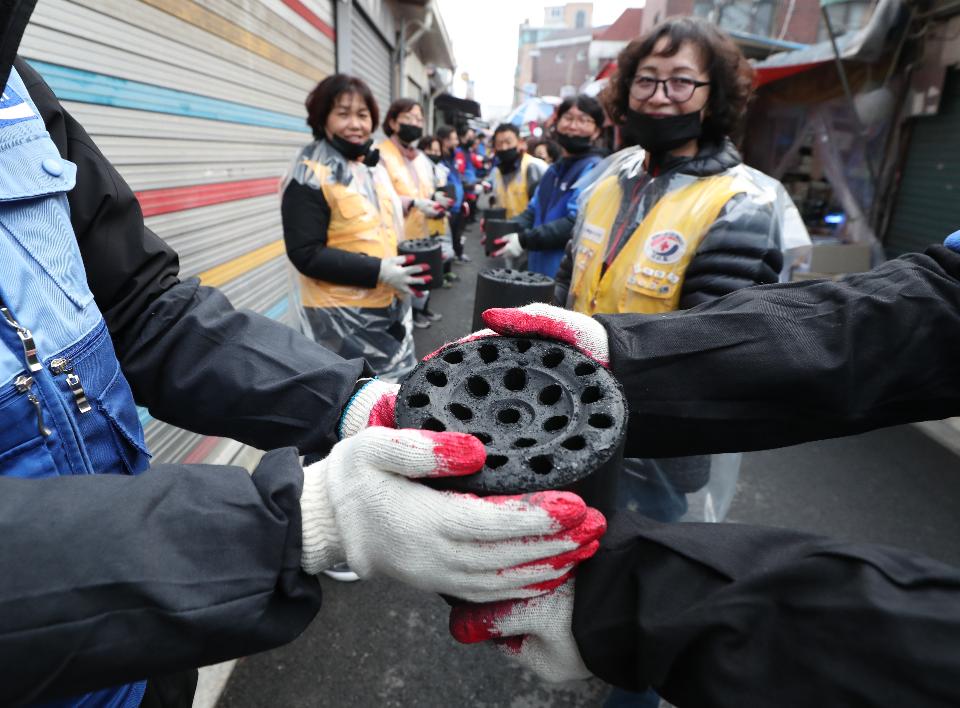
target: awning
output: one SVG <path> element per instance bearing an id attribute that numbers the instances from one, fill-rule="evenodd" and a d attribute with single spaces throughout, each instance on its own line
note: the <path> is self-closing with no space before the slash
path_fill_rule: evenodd
<path id="1" fill-rule="evenodd" d="M 461 113 L 467 116 L 481 117 L 481 111 L 480 104 L 474 100 L 459 98 L 446 93 L 436 96 L 434 104 L 436 110 Z"/>
<path id="2" fill-rule="evenodd" d="M 881 59 L 889 41 L 897 39 L 898 33 L 890 31 L 895 27 L 906 24 L 906 9 L 902 0 L 879 0 L 868 23 L 858 31 L 847 33 L 835 39 L 841 59 L 871 63 Z M 754 65 L 756 71 L 755 86 L 759 86 L 791 76 L 834 60 L 834 52 L 831 41 L 827 40 L 798 50 L 774 54 Z"/>

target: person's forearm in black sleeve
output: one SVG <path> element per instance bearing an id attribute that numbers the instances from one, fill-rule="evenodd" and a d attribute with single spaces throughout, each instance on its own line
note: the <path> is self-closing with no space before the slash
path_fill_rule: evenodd
<path id="1" fill-rule="evenodd" d="M 304 452 L 325 453 L 334 441 L 334 429 L 341 411 L 365 369 L 361 360 L 345 361 L 279 323 L 248 311 L 236 311 L 219 291 L 199 287 L 195 280 L 179 283 L 177 255 L 144 225 L 142 213 L 133 193 L 109 162 L 105 159 L 80 125 L 63 109 L 39 75 L 21 60 L 16 64 L 61 155 L 77 164 L 77 185 L 69 194 L 71 217 L 92 292 L 107 322 L 121 365 L 138 402 L 162 420 L 201 433 L 226 436 L 264 449 L 292 445 Z"/>
<path id="2" fill-rule="evenodd" d="M 372 288 L 377 286 L 380 264 L 379 258 L 327 246 L 327 230 L 331 213 L 322 191 L 292 180 L 283 191 L 281 209 L 284 238 L 287 254 L 296 269 L 308 277 L 344 285 Z"/>
<path id="3" fill-rule="evenodd" d="M 904 256 L 865 273 L 849 275 L 840 280 L 751 287 L 691 310 L 659 315 L 598 315 L 609 336 L 611 369 L 624 386 L 630 410 L 627 454 L 632 457 L 658 457 L 763 449 L 852 434 L 909 421 L 938 419 L 960 414 L 960 367 L 956 366 L 960 343 L 960 255 L 938 245 L 925 253 Z"/>
<path id="4" fill-rule="evenodd" d="M 564 248 L 570 240 L 575 223 L 575 219 L 570 216 L 564 216 L 554 220 L 520 233 L 520 243 L 526 250 L 555 250 Z"/>
<path id="5" fill-rule="evenodd" d="M 288 448 L 266 454 L 252 477 L 243 468 L 199 465 L 155 466 L 143 476 L 88 475 L 33 479 L 0 478 L 0 515 L 4 540 L 0 550 L 0 704 L 9 705 L 67 695 L 213 663 L 273 648 L 293 640 L 305 629 L 320 607 L 320 584 L 301 570 L 301 495 L 303 476 L 295 450 Z M 44 516 L 42 543 L 36 539 L 38 509 Z"/>
<path id="6" fill-rule="evenodd" d="M 564 250 L 564 254 L 555 277 L 555 283 L 553 299 L 553 304 L 562 307 L 566 307 L 569 290 L 572 279 L 573 265 L 573 241 L 572 239 L 566 243 Z"/>
<path id="7" fill-rule="evenodd" d="M 679 708 L 854 706 L 960 706 L 960 570 L 892 548 L 839 542 L 792 531 L 726 524 L 664 524 L 616 516 L 598 554 L 581 566 L 577 573 L 573 628 L 578 648 L 587 667 L 599 678 L 632 691 L 651 686 Z"/>

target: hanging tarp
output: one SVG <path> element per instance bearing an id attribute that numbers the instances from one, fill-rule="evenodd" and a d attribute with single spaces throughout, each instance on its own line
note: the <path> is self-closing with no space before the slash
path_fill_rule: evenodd
<path id="1" fill-rule="evenodd" d="M 897 33 L 892 30 L 906 23 L 907 12 L 903 0 L 879 0 L 868 23 L 858 31 L 845 33 L 835 39 L 841 59 L 845 60 L 871 63 L 880 60 L 891 41 L 896 40 Z M 755 64 L 756 74 L 755 85 L 760 86 L 805 71 L 836 59 L 830 39 L 798 50 L 775 54 Z"/>

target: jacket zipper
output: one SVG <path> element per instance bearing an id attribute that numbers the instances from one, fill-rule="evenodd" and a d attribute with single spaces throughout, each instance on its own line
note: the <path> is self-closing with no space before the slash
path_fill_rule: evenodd
<path id="1" fill-rule="evenodd" d="M 74 401 L 80 413 L 86 413 L 90 411 L 91 407 L 78 375 L 73 372 L 70 360 L 64 357 L 60 357 L 53 360 L 49 363 L 49 367 L 52 374 L 56 376 L 66 374 L 65 381 L 73 395 Z"/>
<path id="2" fill-rule="evenodd" d="M 0 314 L 2 314 L 5 321 L 9 326 L 15 329 L 20 340 L 23 349 L 24 359 L 30 372 L 36 372 L 42 370 L 42 365 L 39 359 L 34 339 L 30 330 L 20 325 L 14 318 L 9 309 L 4 306 L 0 306 Z"/>
<path id="3" fill-rule="evenodd" d="M 14 380 L 14 386 L 18 392 L 27 394 L 27 398 L 34 408 L 37 418 L 38 431 L 41 436 L 46 437 L 51 436 L 51 431 L 45 426 L 42 407 L 38 397 L 30 390 L 34 384 L 33 376 L 21 375 Z"/>

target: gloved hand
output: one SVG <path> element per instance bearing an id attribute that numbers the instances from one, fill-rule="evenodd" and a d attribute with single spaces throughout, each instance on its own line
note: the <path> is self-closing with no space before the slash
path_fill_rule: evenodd
<path id="1" fill-rule="evenodd" d="M 438 203 L 446 209 L 450 209 L 454 204 L 454 200 L 449 197 L 442 191 L 436 191 L 433 196 L 433 200 Z"/>
<path id="2" fill-rule="evenodd" d="M 371 427 L 337 444 L 327 458 L 305 469 L 301 505 L 303 537 L 301 563 L 305 571 L 313 574 L 344 560 L 364 579 L 381 573 L 427 591 L 447 594 L 476 603 L 536 596 L 563 584 L 577 563 L 595 554 L 606 525 L 601 513 L 587 507 L 578 496 L 565 492 L 541 492 L 536 494 L 480 498 L 473 495 L 434 490 L 414 479 L 471 474 L 485 463 L 485 449 L 478 439 L 465 434 Z"/>
<path id="3" fill-rule="evenodd" d="M 492 191 L 492 183 L 485 181 L 476 184 L 473 188 L 474 193 L 478 195 Z"/>
<path id="4" fill-rule="evenodd" d="M 385 382 L 371 377 L 360 387 L 343 409 L 338 427 L 338 435 L 341 440 L 354 435 L 363 429 L 376 426 L 395 428 L 395 406 L 400 385 Z"/>
<path id="5" fill-rule="evenodd" d="M 439 203 L 435 201 L 423 199 L 413 199 L 413 206 L 430 218 L 436 218 L 442 216 L 445 212 L 444 207 Z"/>
<path id="6" fill-rule="evenodd" d="M 464 201 L 462 205 L 462 210 L 465 217 L 469 217 L 471 212 L 471 209 L 468 202 Z"/>
<path id="7" fill-rule="evenodd" d="M 429 282 L 433 278 L 428 275 L 419 275 L 430 269 L 428 264 L 409 265 L 414 259 L 413 255 L 398 255 L 381 260 L 378 280 L 405 294 L 413 294 L 412 286 Z"/>
<path id="8" fill-rule="evenodd" d="M 571 579 L 551 592 L 531 599 L 514 600 L 478 605 L 461 604 L 452 608 L 449 623 L 451 633 L 458 642 L 469 644 L 492 640 L 497 649 L 505 656 L 548 681 L 562 681 L 587 678 L 592 675 L 582 661 L 572 633 L 572 622 L 575 580 Z"/>
<path id="9" fill-rule="evenodd" d="M 596 361 L 604 367 L 609 367 L 609 343 L 606 331 L 600 323 L 586 315 L 543 303 L 533 303 L 519 308 L 492 308 L 484 311 L 482 316 L 489 329 L 480 330 L 448 344 L 425 356 L 424 360 L 434 357 L 449 347 L 477 339 L 498 335 L 549 339 L 568 344 Z"/>
<path id="10" fill-rule="evenodd" d="M 524 249 L 520 242 L 518 233 L 514 232 L 505 235 L 495 240 L 493 243 L 504 246 L 493 253 L 492 256 L 502 256 L 509 259 L 515 259 L 520 257 L 523 253 Z"/>

